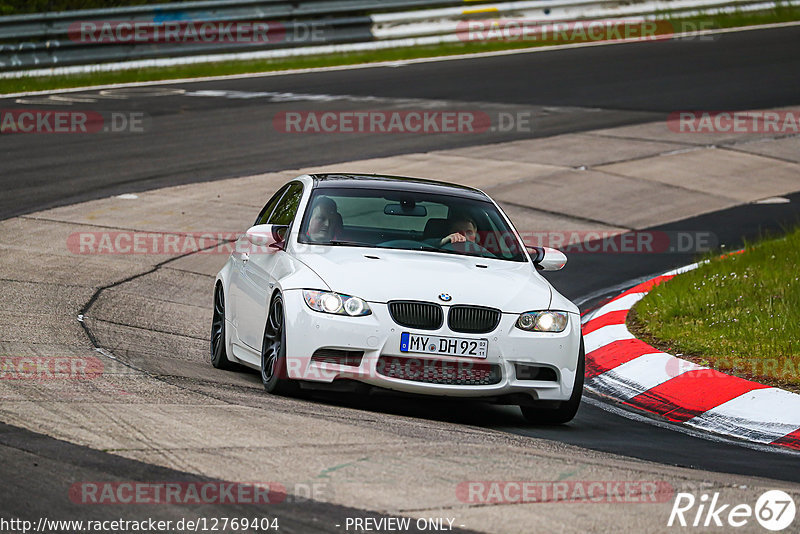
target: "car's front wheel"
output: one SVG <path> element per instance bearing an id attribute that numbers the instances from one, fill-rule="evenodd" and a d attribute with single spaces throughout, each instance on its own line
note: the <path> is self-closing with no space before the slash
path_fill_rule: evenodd
<path id="1" fill-rule="evenodd" d="M 226 347 L 225 303 L 224 296 L 224 291 L 221 283 L 218 283 L 215 288 L 211 334 L 211 363 L 215 368 L 227 370 L 233 368 L 234 364 L 228 359 Z"/>
<path id="2" fill-rule="evenodd" d="M 277 294 L 273 298 L 269 308 L 262 346 L 261 363 L 261 377 L 266 391 L 273 394 L 284 395 L 294 394 L 298 388 L 297 382 L 288 378 L 286 359 L 286 346 L 285 313 L 281 295 Z"/>
<path id="3" fill-rule="evenodd" d="M 559 406 L 555 408 L 543 408 L 535 406 L 520 406 L 523 415 L 527 421 L 534 424 L 549 425 L 554 425 L 567 423 L 573 419 L 577 413 L 581 400 L 584 382 L 585 366 L 585 352 L 583 339 L 581 337 L 575 380 L 571 397 L 566 401 L 561 402 Z"/>

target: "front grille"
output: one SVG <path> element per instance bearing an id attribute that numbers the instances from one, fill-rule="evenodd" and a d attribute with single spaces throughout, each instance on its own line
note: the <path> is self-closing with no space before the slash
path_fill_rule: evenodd
<path id="1" fill-rule="evenodd" d="M 466 361 L 449 361 L 425 358 L 410 358 L 390 356 L 381 356 L 378 361 L 377 368 L 378 373 L 387 377 L 417 382 L 456 385 L 490 385 L 499 383 L 501 379 L 501 371 L 499 365 Z"/>
<path id="2" fill-rule="evenodd" d="M 441 307 L 437 304 L 424 302 L 406 301 L 395 301 L 388 304 L 389 311 L 394 321 L 398 324 L 409 328 L 435 330 L 441 327 L 443 323 L 443 312 Z"/>
<path id="3" fill-rule="evenodd" d="M 448 325 L 451 330 L 456 332 L 471 333 L 487 333 L 493 331 L 499 324 L 501 317 L 501 312 L 497 309 L 472 306 L 457 305 L 450 308 L 448 316 Z"/>
<path id="4" fill-rule="evenodd" d="M 312 357 L 312 361 L 317 362 L 359 367 L 363 357 L 363 351 L 353 351 L 327 348 L 323 348 L 315 351 Z"/>

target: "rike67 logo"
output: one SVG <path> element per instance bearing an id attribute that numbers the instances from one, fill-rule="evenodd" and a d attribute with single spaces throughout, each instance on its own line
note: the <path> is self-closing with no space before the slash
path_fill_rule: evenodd
<path id="1" fill-rule="evenodd" d="M 771 531 L 781 531 L 793 525 L 796 513 L 796 506 L 792 497 L 784 491 L 778 490 L 769 490 L 762 494 L 757 500 L 754 507 L 748 504 L 737 504 L 723 503 L 718 492 L 710 496 L 704 493 L 697 499 L 694 494 L 681 492 L 677 493 L 669 518 L 667 526 L 696 527 L 728 527 L 739 528 L 751 523 L 753 518 L 764 528 Z"/>

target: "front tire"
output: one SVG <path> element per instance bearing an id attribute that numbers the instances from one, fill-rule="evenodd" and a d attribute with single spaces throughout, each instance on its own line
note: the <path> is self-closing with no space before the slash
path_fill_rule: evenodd
<path id="1" fill-rule="evenodd" d="M 214 298 L 213 315 L 211 331 L 211 341 L 210 345 L 211 353 L 211 362 L 213 366 L 218 369 L 229 370 L 234 368 L 234 364 L 228 359 L 226 345 L 226 332 L 225 309 L 224 291 L 221 282 L 215 286 Z"/>
<path id="2" fill-rule="evenodd" d="M 567 401 L 563 401 L 557 408 L 546 409 L 533 406 L 520 406 L 521 411 L 526 420 L 530 423 L 541 425 L 557 425 L 566 423 L 572 420 L 576 415 L 580 405 L 584 383 L 585 365 L 585 352 L 583 338 L 581 338 L 575 381 L 571 397 Z"/>
<path id="3" fill-rule="evenodd" d="M 298 389 L 298 383 L 288 378 L 286 359 L 286 344 L 285 315 L 282 298 L 279 293 L 273 299 L 270 305 L 262 343 L 261 366 L 262 383 L 268 393 L 280 395 L 291 395 L 296 393 Z"/>

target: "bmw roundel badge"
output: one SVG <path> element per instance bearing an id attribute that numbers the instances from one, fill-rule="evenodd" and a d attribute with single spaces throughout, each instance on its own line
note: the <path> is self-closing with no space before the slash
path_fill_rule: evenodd
<path id="1" fill-rule="evenodd" d="M 442 293 L 439 295 L 439 299 L 445 302 L 448 302 L 452 300 L 452 296 L 446 293 Z"/>

